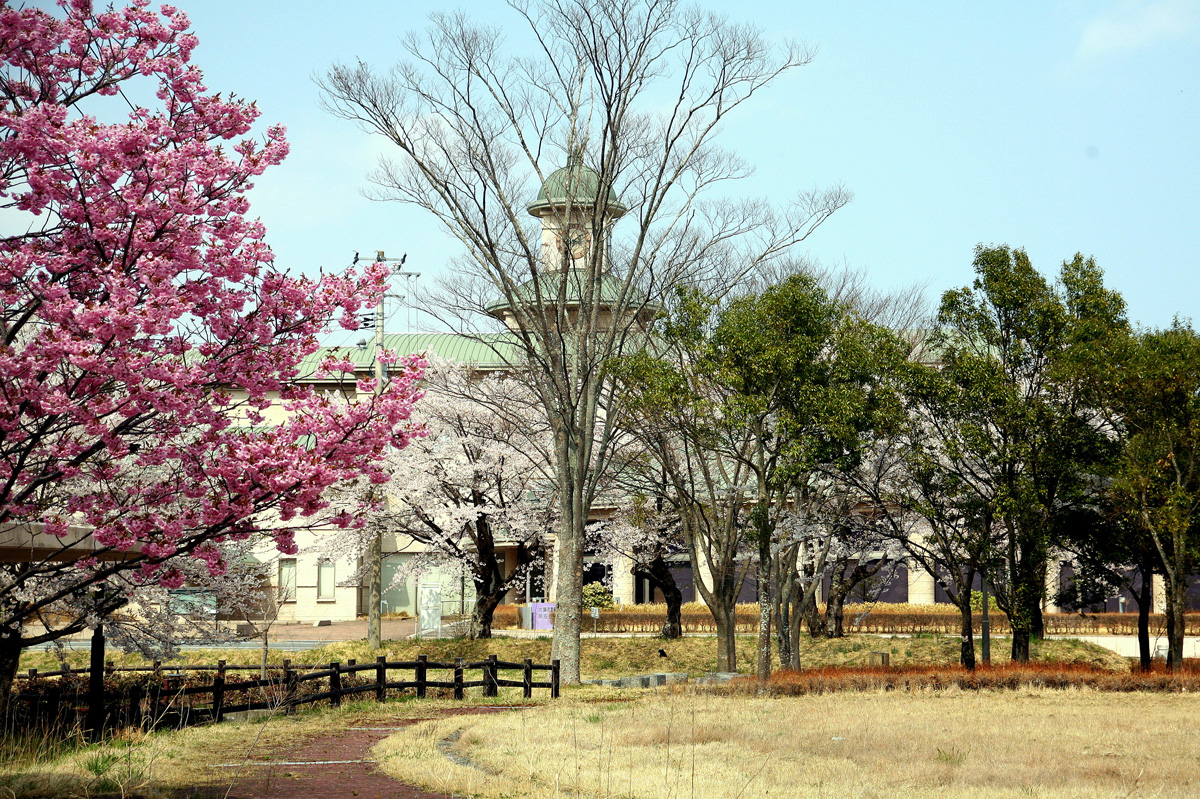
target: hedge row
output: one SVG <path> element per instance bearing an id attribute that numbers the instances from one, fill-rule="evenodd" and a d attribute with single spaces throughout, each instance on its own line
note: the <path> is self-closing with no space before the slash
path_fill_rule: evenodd
<path id="1" fill-rule="evenodd" d="M 845 631 L 878 634 L 958 634 L 962 618 L 957 611 L 899 610 L 894 607 L 876 606 L 866 612 L 861 605 L 846 607 L 844 622 Z M 1133 613 L 1066 614 L 1044 614 L 1046 634 L 1071 636 L 1104 634 L 1137 635 L 1137 615 Z M 602 610 L 594 625 L 599 632 L 624 633 L 655 633 L 660 631 L 665 617 L 665 609 L 660 604 Z M 711 614 L 690 604 L 681 615 L 684 633 L 715 633 L 716 629 Z M 755 633 L 758 628 L 757 606 L 739 605 L 736 615 L 736 632 Z M 517 627 L 517 608 L 509 605 L 496 608 L 493 625 L 501 629 Z M 993 612 L 990 619 L 991 632 L 1003 635 L 1011 632 L 1006 615 Z M 1186 618 L 1186 635 L 1200 635 L 1200 614 L 1188 614 Z M 1165 630 L 1165 616 L 1152 614 L 1149 621 L 1152 634 Z M 982 618 L 978 612 L 973 617 L 975 633 L 981 633 Z M 591 630 L 592 619 L 584 618 L 584 629 Z"/>

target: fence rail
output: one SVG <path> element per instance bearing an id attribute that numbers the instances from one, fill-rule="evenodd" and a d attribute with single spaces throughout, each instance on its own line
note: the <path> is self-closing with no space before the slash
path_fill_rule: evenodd
<path id="1" fill-rule="evenodd" d="M 92 733 L 119 727 L 163 728 L 222 721 L 230 713 L 277 709 L 291 715 L 298 706 L 328 701 L 331 707 L 339 707 L 345 697 L 373 693 L 375 701 L 385 702 L 389 691 L 411 690 L 421 699 L 432 689 L 450 691 L 455 700 L 463 700 L 468 688 L 483 688 L 485 697 L 496 697 L 501 687 L 521 688 L 524 699 L 532 698 L 534 689 L 549 689 L 551 699 L 560 697 L 560 667 L 558 659 L 546 664 L 500 661 L 495 654 L 479 662 L 429 660 L 426 655 L 418 655 L 415 661 L 389 661 L 382 655 L 372 663 L 332 662 L 323 667 L 293 665 L 286 659 L 282 667 L 268 667 L 268 677 L 248 680 L 229 680 L 228 673 L 262 669 L 258 666 L 231 666 L 220 660 L 215 666 L 162 666 L 115 668 L 110 661 L 104 671 L 109 682 L 115 682 L 118 673 L 149 673 L 147 678 L 118 690 L 91 691 L 72 678 L 89 674 L 88 668 L 39 673 L 34 668 L 17 680 L 4 723 L 5 732 L 72 727 L 90 724 Z M 210 685 L 186 685 L 182 679 L 184 672 L 215 672 Z M 389 679 L 392 671 L 412 671 L 413 679 Z M 430 679 L 430 672 L 450 672 L 450 679 Z M 500 672 L 520 672 L 520 679 L 505 679 Z M 548 679 L 534 680 L 535 672 L 548 673 Z M 479 672 L 479 679 L 466 679 L 467 672 Z M 197 704 L 193 698 L 211 696 L 208 701 Z M 103 709 L 94 715 L 88 712 L 93 708 Z M 231 696 L 245 701 L 229 702 Z"/>

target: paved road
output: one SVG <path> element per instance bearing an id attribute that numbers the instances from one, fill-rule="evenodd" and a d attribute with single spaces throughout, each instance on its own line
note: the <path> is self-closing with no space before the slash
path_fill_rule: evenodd
<path id="1" fill-rule="evenodd" d="M 1053 635 L 1048 638 L 1072 638 L 1083 641 L 1096 644 L 1125 657 L 1139 657 L 1139 651 L 1137 637 L 1128 635 Z M 1195 658 L 1200 657 L 1200 637 L 1194 636 L 1189 636 L 1184 638 L 1183 656 L 1187 658 Z M 1165 656 L 1165 650 L 1167 646 L 1167 640 L 1165 636 L 1151 635 L 1150 640 L 1151 653 L 1155 652 L 1161 648 Z"/>
<path id="2" fill-rule="evenodd" d="M 332 642 L 365 639 L 367 635 L 367 621 L 363 619 L 353 621 L 337 622 L 321 627 L 316 627 L 311 624 L 277 624 L 272 626 L 269 637 L 272 642 L 318 642 L 317 646 Z M 381 624 L 382 640 L 399 640 L 410 637 L 415 631 L 415 619 L 384 619 Z"/>

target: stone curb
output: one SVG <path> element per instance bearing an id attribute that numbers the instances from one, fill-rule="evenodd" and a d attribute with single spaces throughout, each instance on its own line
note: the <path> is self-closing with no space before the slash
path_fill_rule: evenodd
<path id="1" fill-rule="evenodd" d="M 683 683 L 688 681 L 688 675 L 684 673 L 655 673 L 641 675 L 629 676 L 616 679 L 605 679 L 583 680 L 583 684 L 597 685 L 606 687 L 629 688 L 653 688 L 675 683 Z"/>

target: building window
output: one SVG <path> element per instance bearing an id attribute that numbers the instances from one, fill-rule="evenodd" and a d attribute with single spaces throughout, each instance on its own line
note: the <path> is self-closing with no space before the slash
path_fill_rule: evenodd
<path id="1" fill-rule="evenodd" d="M 280 600 L 286 602 L 296 601 L 296 558 L 281 558 L 278 563 L 278 587 Z"/>
<path id="2" fill-rule="evenodd" d="M 335 596 L 334 592 L 335 586 L 335 566 L 334 561 L 327 559 L 322 559 L 318 564 L 317 587 L 317 600 L 334 600 Z"/>

